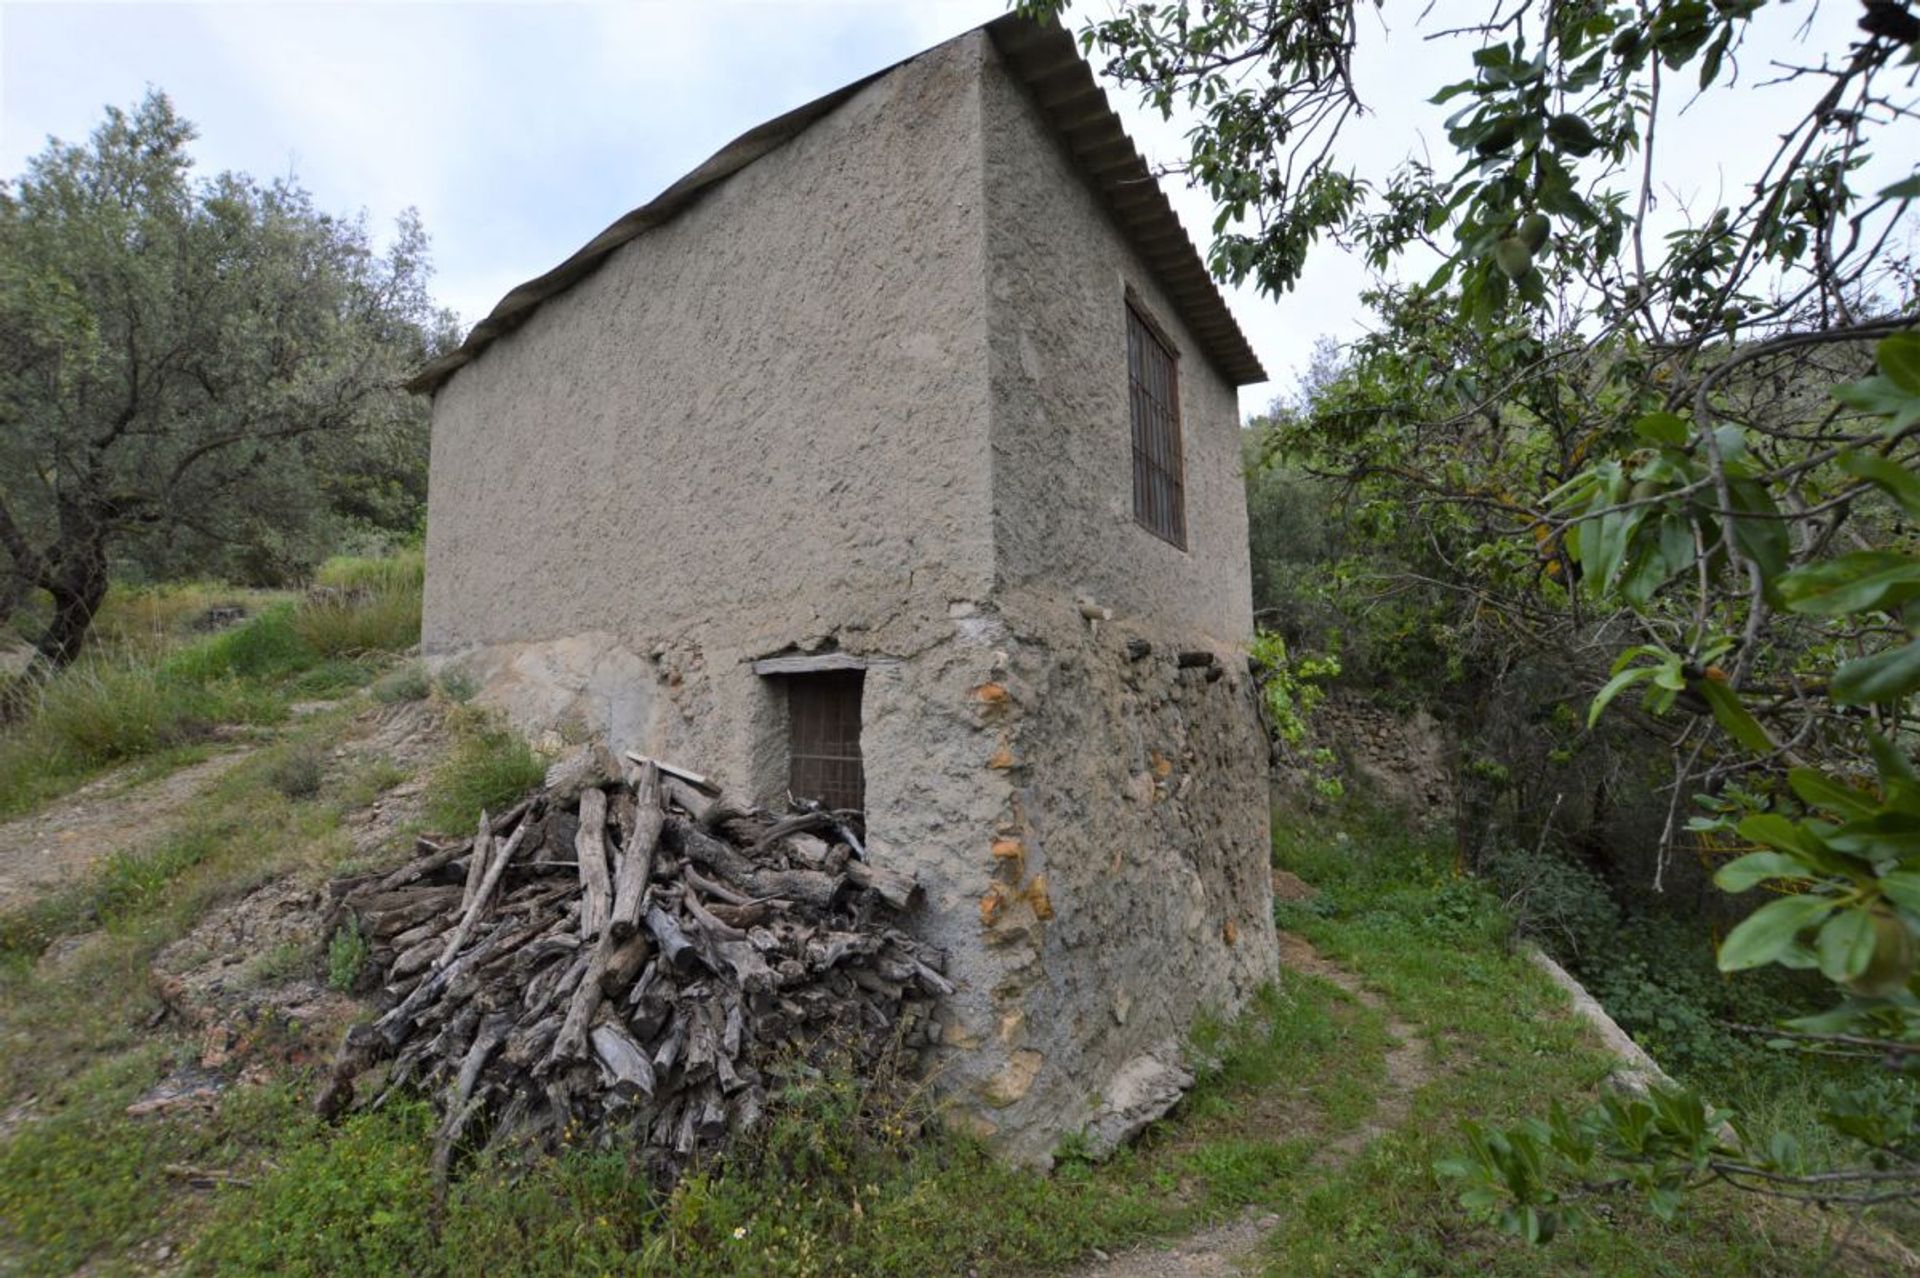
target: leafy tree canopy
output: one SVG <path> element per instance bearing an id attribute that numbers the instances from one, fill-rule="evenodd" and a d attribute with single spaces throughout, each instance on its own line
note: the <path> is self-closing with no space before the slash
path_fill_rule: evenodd
<path id="1" fill-rule="evenodd" d="M 1844 42 L 1812 48 L 1804 6 L 1777 0 L 1495 0 L 1423 10 L 1451 155 L 1362 175 L 1342 156 L 1342 127 L 1364 108 L 1353 54 L 1382 25 L 1355 0 L 1176 0 L 1122 5 L 1082 33 L 1111 78 L 1194 123 L 1178 170 L 1211 194 L 1219 211 L 1210 260 L 1216 275 L 1282 295 L 1298 281 L 1317 242 L 1332 238 L 1404 277 L 1370 295 L 1377 324 L 1297 411 L 1277 415 L 1269 450 L 1339 485 L 1370 526 L 1424 549 L 1435 584 L 1511 650 L 1556 650 L 1584 672 L 1587 721 L 1625 713 L 1662 737 L 1674 771 L 1664 846 L 1704 835 L 1736 853 L 1718 877 L 1727 892 L 1770 890 L 1720 948 L 1727 971 L 1774 965 L 1819 971 L 1839 1001 L 1781 1031 L 1782 1042 L 1908 1072 L 1920 1066 L 1915 936 L 1920 933 L 1920 793 L 1912 764 L 1920 673 L 1920 355 L 1910 209 L 1920 190 L 1912 165 L 1920 23 L 1911 0 L 1867 0 Z M 1582 1196 L 1632 1183 L 1669 1212 L 1687 1187 L 1709 1179 L 1856 1207 L 1920 1194 L 1920 1127 L 1911 1089 L 1871 1092 L 1825 1117 L 1861 1154 L 1858 1165 L 1810 1168 L 1795 1150 L 1681 1095 L 1470 1135 L 1470 1152 L 1453 1166 L 1470 1204 L 1534 1239 L 1577 1219 Z M 1727 175 L 1727 199 L 1657 236 L 1663 126 L 1696 95 L 1727 93 L 1740 81 L 1795 103 L 1796 121 L 1754 171 Z M 1791 65 L 1743 65 L 1761 30 L 1798 48 Z"/>
<path id="2" fill-rule="evenodd" d="M 403 214 L 390 248 L 376 253 L 364 221 L 327 215 L 290 179 L 264 183 L 235 172 L 195 180 L 188 147 L 196 134 L 163 94 L 152 91 L 130 112 L 113 108 L 85 146 L 51 141 L 15 182 L 0 184 L 0 574 L 0 601 L 11 607 L 35 589 L 52 599 L 52 618 L 38 646 L 56 664 L 78 654 L 113 570 L 124 565 L 155 575 L 217 571 L 277 580 L 310 565 L 347 519 L 403 530 L 416 522 L 425 482 L 425 410 L 397 388 L 404 373 L 450 336 L 450 321 L 427 298 L 427 238 L 414 212 Z"/>

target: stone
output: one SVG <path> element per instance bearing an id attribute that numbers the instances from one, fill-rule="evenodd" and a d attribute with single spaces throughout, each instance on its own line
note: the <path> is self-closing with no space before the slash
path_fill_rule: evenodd
<path id="1" fill-rule="evenodd" d="M 996 1108 L 1004 1108 L 1017 1102 L 1028 1094 L 1044 1063 L 1044 1057 L 1040 1052 L 1030 1049 L 1019 1049 L 1010 1054 L 1006 1064 L 989 1081 L 983 1092 L 983 1099 Z"/>

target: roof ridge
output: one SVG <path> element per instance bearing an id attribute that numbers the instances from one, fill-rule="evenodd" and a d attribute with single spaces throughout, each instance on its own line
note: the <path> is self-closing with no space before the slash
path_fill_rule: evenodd
<path id="1" fill-rule="evenodd" d="M 953 38 L 985 31 L 1014 73 L 1033 93 L 1042 115 L 1063 140 L 1079 169 L 1162 285 L 1208 357 L 1236 386 L 1266 380 L 1265 372 L 1212 281 L 1167 198 L 1123 128 L 1070 33 L 1056 21 L 1039 22 L 1010 13 Z M 922 50 L 759 125 L 734 139 L 652 200 L 622 216 L 553 269 L 512 289 L 454 350 L 427 363 L 405 385 L 410 392 L 432 394 L 496 340 L 523 324 L 543 303 L 589 276 L 622 245 L 677 216 L 710 188 L 787 143 L 863 89 L 950 40 Z"/>

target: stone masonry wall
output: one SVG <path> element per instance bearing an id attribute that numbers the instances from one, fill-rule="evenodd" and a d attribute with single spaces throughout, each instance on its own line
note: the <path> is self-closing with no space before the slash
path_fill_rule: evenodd
<path id="1" fill-rule="evenodd" d="M 1009 642 L 995 656 L 992 682 L 974 690 L 980 724 L 992 735 L 987 767 L 1009 781 L 987 845 L 970 854 L 984 881 L 975 920 L 993 973 L 987 1000 L 958 1008 L 945 1042 L 965 1054 L 947 1065 L 958 1119 L 1021 1161 L 1046 1161 L 1063 1133 L 1083 1132 L 1096 1149 L 1108 1148 L 1169 1107 L 1188 1082 L 1181 1049 L 1196 1013 L 1232 1014 L 1277 970 L 1268 863 L 1265 746 L 1243 653 L 1219 650 L 1215 669 L 1178 667 L 1179 641 L 1160 627 L 1125 621 L 1095 625 L 1044 595 L 1005 598 Z"/>

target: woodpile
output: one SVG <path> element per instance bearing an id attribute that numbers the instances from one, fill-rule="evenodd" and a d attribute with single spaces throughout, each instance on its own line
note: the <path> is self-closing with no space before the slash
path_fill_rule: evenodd
<path id="1" fill-rule="evenodd" d="M 355 1078 L 381 1061 L 389 1062 L 374 1104 L 409 1087 L 432 1095 L 444 1115 L 434 1154 L 440 1176 L 458 1146 L 507 1141 L 554 1147 L 564 1136 L 628 1142 L 654 1172 L 665 1177 L 758 1125 L 767 1105 L 773 1071 L 797 1060 L 819 1065 L 829 1054 L 858 1071 L 897 1047 L 931 1041 L 933 1000 L 950 991 L 940 956 L 896 926 L 919 894 L 912 879 L 868 860 L 858 830 L 839 814 L 803 810 L 781 817 L 720 798 L 698 775 L 645 760 L 620 767 L 603 751 L 580 752 L 554 767 L 543 790 L 497 817 L 482 814 L 474 836 L 445 844 L 422 839 L 413 861 L 389 873 L 336 880 L 334 924 L 356 926 L 369 943 L 387 1011 L 350 1031 L 317 1108 L 333 1118 L 355 1102 Z"/>

